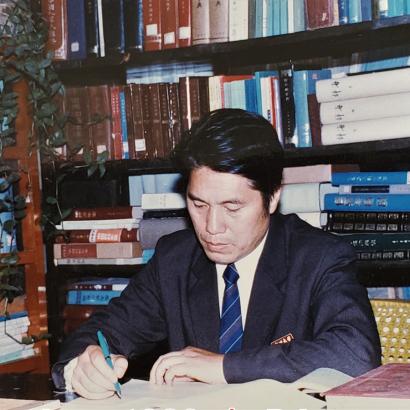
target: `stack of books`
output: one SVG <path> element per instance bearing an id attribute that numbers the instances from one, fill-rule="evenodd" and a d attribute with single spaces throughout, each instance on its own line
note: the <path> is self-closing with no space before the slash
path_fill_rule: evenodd
<path id="1" fill-rule="evenodd" d="M 19 312 L 13 313 L 7 316 L 0 316 L 0 363 L 4 363 L 32 356 L 36 354 L 33 344 L 24 344 L 24 337 L 27 336 L 28 328 L 30 322 L 26 311 L 21 311 Z"/>
<path id="2" fill-rule="evenodd" d="M 141 218 L 141 207 L 118 206 L 116 207 L 82 208 L 74 208 L 68 218 L 56 227 L 61 231 L 55 236 L 54 251 L 54 265 L 134 265 L 143 263 L 141 246 L 139 241 L 138 232 L 139 222 Z"/>
<path id="3" fill-rule="evenodd" d="M 328 214 L 328 222 L 325 230 L 335 233 L 348 242 L 356 249 L 359 260 L 410 260 L 410 175 L 408 171 L 397 171 L 395 172 L 344 172 L 332 174 L 332 185 L 338 189 L 338 193 L 329 193 L 325 195 L 324 202 L 325 210 Z"/>

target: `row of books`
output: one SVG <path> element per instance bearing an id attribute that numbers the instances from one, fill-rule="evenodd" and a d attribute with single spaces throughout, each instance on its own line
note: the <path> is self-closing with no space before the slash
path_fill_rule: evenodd
<path id="1" fill-rule="evenodd" d="M 393 299 L 410 300 L 410 287 L 408 286 L 406 287 L 368 287 L 367 290 L 369 299 Z"/>
<path id="2" fill-rule="evenodd" d="M 159 50 L 208 43 L 233 41 L 284 34 L 342 24 L 372 20 L 371 0 L 341 0 L 337 2 L 326 0 L 320 1 L 304 0 L 166 0 L 162 2 L 158 0 L 42 0 L 42 11 L 50 26 L 50 34 L 47 48 L 53 52 L 55 60 L 84 59 L 90 56 L 103 57 L 107 55 L 129 52 Z M 406 12 L 381 5 L 380 16 L 385 17 Z"/>

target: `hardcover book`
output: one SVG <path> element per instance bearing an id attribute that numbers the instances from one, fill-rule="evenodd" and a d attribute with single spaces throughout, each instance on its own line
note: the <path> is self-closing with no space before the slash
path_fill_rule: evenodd
<path id="1" fill-rule="evenodd" d="M 125 49 L 128 51 L 143 51 L 143 34 L 144 30 L 143 19 L 142 0 L 123 0 L 124 4 L 124 21 L 125 43 Z"/>
<path id="2" fill-rule="evenodd" d="M 178 47 L 186 47 L 191 45 L 192 41 L 191 13 L 191 7 L 192 5 L 191 0 L 178 0 L 178 18 L 177 37 Z"/>
<path id="3" fill-rule="evenodd" d="M 162 35 L 161 12 L 161 4 L 160 0 L 143 0 L 143 11 L 144 33 L 144 50 L 146 51 L 161 50 L 162 46 Z"/>
<path id="4" fill-rule="evenodd" d="M 162 45 L 163 49 L 173 48 L 177 48 L 177 37 L 178 15 L 178 0 L 163 0 L 162 4 L 161 13 L 161 22 L 163 34 Z"/>
<path id="5" fill-rule="evenodd" d="M 116 243 L 66 243 L 56 243 L 53 245 L 54 257 L 55 259 L 70 258 L 127 258 L 142 257 L 142 252 L 140 242 L 118 242 Z"/>
<path id="6" fill-rule="evenodd" d="M 192 25 L 192 45 L 205 44 L 210 42 L 210 8 L 209 0 L 192 0 L 192 13 L 191 17 Z"/>
<path id="7" fill-rule="evenodd" d="M 117 206 L 115 207 L 110 207 L 88 208 L 76 208 L 72 210 L 71 214 L 67 217 L 67 221 L 74 220 L 89 220 L 93 219 L 97 220 L 112 219 L 137 218 L 140 214 L 139 207 L 123 206 Z"/>
<path id="8" fill-rule="evenodd" d="M 68 47 L 67 55 L 68 59 L 85 59 L 87 56 L 86 25 L 85 2 L 76 0 L 66 0 L 67 4 L 67 17 Z"/>
<path id="9" fill-rule="evenodd" d="M 55 243 L 105 243 L 126 242 L 133 242 L 138 241 L 138 230 L 136 229 L 126 230 L 128 229 L 117 228 L 119 229 L 102 229 L 80 230 L 73 230 L 57 234 L 54 239 Z"/>
<path id="10" fill-rule="evenodd" d="M 228 41 L 229 35 L 229 0 L 210 0 L 210 43 L 219 42 L 224 42 Z"/>

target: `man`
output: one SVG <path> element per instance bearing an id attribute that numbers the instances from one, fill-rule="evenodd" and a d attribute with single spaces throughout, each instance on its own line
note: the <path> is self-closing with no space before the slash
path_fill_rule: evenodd
<path id="1" fill-rule="evenodd" d="M 194 230 L 184 230 L 165 237 L 158 242 L 154 256 L 141 273 L 135 276 L 119 298 L 113 300 L 105 311 L 96 313 L 88 323 L 68 338 L 59 362 L 55 367 L 53 377 L 58 385 L 67 385 L 86 398 L 102 398 L 114 394 L 113 383 L 125 373 L 128 358 L 150 350 L 157 343 L 167 340 L 170 352 L 160 357 L 151 369 L 150 380 L 155 383 L 171 383 L 178 380 L 197 380 L 208 383 L 244 382 L 260 378 L 271 378 L 288 383 L 319 367 L 330 367 L 356 376 L 380 364 L 380 348 L 377 330 L 365 290 L 356 282 L 355 257 L 351 248 L 335 237 L 309 226 L 294 215 L 283 216 L 276 212 L 280 196 L 283 153 L 275 132 L 269 123 L 258 115 L 235 109 L 223 109 L 212 112 L 194 126 L 176 150 L 175 159 L 187 179 L 187 204 Z M 96 332 L 99 328 L 105 333 L 113 353 L 114 371 L 109 368 L 97 344 Z"/>

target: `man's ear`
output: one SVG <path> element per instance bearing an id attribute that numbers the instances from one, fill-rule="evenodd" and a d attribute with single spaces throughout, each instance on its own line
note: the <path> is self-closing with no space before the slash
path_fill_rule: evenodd
<path id="1" fill-rule="evenodd" d="M 279 203 L 281 191 L 281 188 L 278 188 L 271 196 L 269 207 L 269 213 L 272 214 L 276 211 L 277 208 Z"/>

